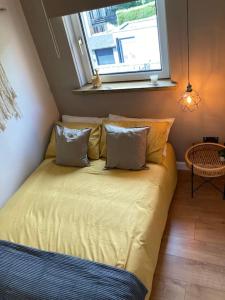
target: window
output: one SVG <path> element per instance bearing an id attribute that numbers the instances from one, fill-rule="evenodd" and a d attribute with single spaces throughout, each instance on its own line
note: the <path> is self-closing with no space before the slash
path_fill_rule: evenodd
<path id="1" fill-rule="evenodd" d="M 151 73 L 158 74 L 160 78 L 169 78 L 169 69 L 167 39 L 165 5 L 164 0 L 138 0 L 125 3 L 75 14 L 65 18 L 69 18 L 73 28 L 75 37 L 72 38 L 75 42 L 69 44 L 73 47 L 79 46 L 77 53 L 87 81 L 90 81 L 95 69 L 98 69 L 103 81 L 107 82 L 114 81 L 123 81 L 148 79 Z M 71 39 L 71 31 L 68 38 Z M 64 23 L 66 27 L 67 22 Z"/>
<path id="2" fill-rule="evenodd" d="M 115 64 L 114 54 L 113 52 L 113 48 L 108 48 L 104 49 L 101 49 L 95 50 L 95 54 L 97 59 L 97 62 L 98 66 L 104 65 Z"/>

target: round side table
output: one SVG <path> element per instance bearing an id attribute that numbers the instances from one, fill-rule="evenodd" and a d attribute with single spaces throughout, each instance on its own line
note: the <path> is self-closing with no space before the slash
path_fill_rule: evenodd
<path id="1" fill-rule="evenodd" d="M 212 181 L 212 179 L 218 177 L 225 175 L 225 161 L 220 160 L 219 151 L 225 149 L 225 146 L 220 144 L 210 143 L 201 143 L 193 146 L 188 149 L 185 155 L 185 159 L 187 166 L 191 169 L 192 173 L 192 197 L 194 196 L 194 192 L 196 192 L 200 187 L 206 183 L 209 183 L 223 194 L 224 201 L 225 199 L 225 184 L 222 192 Z M 206 178 L 203 183 L 198 186 L 199 187 L 194 188 L 194 175 L 197 175 L 201 177 Z"/>

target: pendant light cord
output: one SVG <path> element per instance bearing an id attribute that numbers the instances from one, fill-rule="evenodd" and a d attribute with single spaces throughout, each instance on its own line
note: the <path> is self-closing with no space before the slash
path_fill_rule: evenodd
<path id="1" fill-rule="evenodd" d="M 187 37 L 187 55 L 188 71 L 188 84 L 190 84 L 190 51 L 189 47 L 190 49 L 189 33 L 189 0 L 186 0 L 186 4 L 187 16 L 186 31 Z"/>

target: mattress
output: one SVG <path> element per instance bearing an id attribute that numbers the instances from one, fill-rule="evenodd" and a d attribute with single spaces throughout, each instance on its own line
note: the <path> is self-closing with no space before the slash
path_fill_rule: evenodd
<path id="1" fill-rule="evenodd" d="M 153 276 L 157 261 L 160 244 L 164 229 L 170 204 L 176 184 L 177 177 L 175 156 L 172 146 L 168 144 L 167 149 L 167 155 L 162 165 L 148 164 L 148 169 L 140 171 L 108 170 L 104 169 L 105 160 L 92 161 L 89 167 L 83 168 L 75 168 L 56 166 L 54 159 L 46 159 L 28 179 L 0 211 L 0 240 L 8 241 L 47 251 L 62 253 L 124 269 L 133 273 L 139 278 L 149 291 L 150 295 Z"/>

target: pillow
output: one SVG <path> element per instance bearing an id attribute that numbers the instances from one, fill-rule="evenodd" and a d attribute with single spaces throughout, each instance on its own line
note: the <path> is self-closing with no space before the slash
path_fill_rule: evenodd
<path id="1" fill-rule="evenodd" d="M 66 123 L 58 122 L 55 124 L 59 125 L 72 129 L 77 129 L 90 128 L 91 130 L 88 147 L 88 157 L 91 159 L 99 159 L 99 148 L 101 133 L 101 125 L 97 124 L 83 123 Z M 53 129 L 51 137 L 46 153 L 45 158 L 49 158 L 54 157 L 56 156 L 55 141 L 55 132 Z"/>
<path id="2" fill-rule="evenodd" d="M 126 128 L 149 127 L 151 128 L 148 135 L 147 156 L 147 161 L 156 163 L 161 164 L 163 160 L 163 153 L 165 146 L 167 142 L 168 134 L 168 128 L 170 128 L 170 122 L 157 122 L 144 120 L 138 121 L 122 121 L 104 120 L 103 123 L 101 140 L 100 145 L 100 156 L 102 157 L 106 157 L 106 134 L 104 126 L 108 125 L 108 124 Z"/>
<path id="3" fill-rule="evenodd" d="M 111 120 L 115 120 L 119 121 L 124 120 L 143 121 L 160 122 L 169 122 L 170 124 L 170 126 L 168 127 L 168 131 L 167 142 L 168 140 L 170 131 L 173 124 L 175 120 L 175 118 L 161 119 L 142 118 L 129 118 L 124 116 L 109 114 L 108 118 Z M 167 149 L 167 145 L 165 145 L 163 153 L 163 156 L 166 157 Z"/>
<path id="4" fill-rule="evenodd" d="M 103 118 L 93 117 L 82 117 L 76 116 L 62 115 L 62 122 L 69 123 L 81 123 L 98 124 L 102 124 Z"/>
<path id="5" fill-rule="evenodd" d="M 86 129 L 72 129 L 68 128 L 58 125 L 56 125 L 54 129 L 55 130 L 56 146 L 56 164 L 67 166 L 82 167 L 88 166 L 89 164 L 87 153 L 88 149 L 88 145 L 89 137 L 91 130 L 90 128 Z"/>
<path id="6" fill-rule="evenodd" d="M 138 121 L 146 121 L 163 122 L 170 122 L 172 127 L 175 120 L 175 118 L 156 119 L 152 118 L 132 118 L 119 115 L 109 114 L 108 117 L 111 120 L 121 121 L 125 120 Z"/>
<path id="7" fill-rule="evenodd" d="M 115 168 L 131 170 L 140 170 L 145 168 L 146 166 L 147 143 L 147 139 L 149 131 L 149 127 L 141 128 L 124 128 L 116 126 L 110 125 L 105 125 L 106 135 L 107 147 L 106 168 Z"/>

